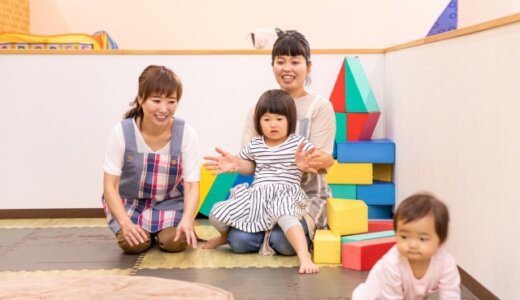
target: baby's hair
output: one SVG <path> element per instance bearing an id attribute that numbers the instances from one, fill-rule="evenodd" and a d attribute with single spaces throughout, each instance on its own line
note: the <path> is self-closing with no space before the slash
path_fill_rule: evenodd
<path id="1" fill-rule="evenodd" d="M 430 214 L 433 214 L 435 225 L 435 230 L 441 244 L 446 241 L 448 236 L 449 218 L 449 212 L 445 204 L 434 196 L 427 193 L 419 193 L 410 196 L 400 203 L 395 213 L 393 221 L 394 230 L 397 232 L 397 227 L 398 221 L 403 221 L 405 224 L 422 218 Z"/>
<path id="2" fill-rule="evenodd" d="M 141 105 L 138 100 L 139 96 L 144 101 L 151 96 L 172 96 L 176 91 L 177 102 L 182 98 L 182 84 L 178 76 L 171 70 L 163 66 L 150 65 L 144 69 L 139 77 L 138 84 L 138 95 L 131 104 L 132 108 L 125 113 L 124 118 L 134 118 L 143 116 L 143 111 Z"/>
<path id="3" fill-rule="evenodd" d="M 264 136 L 260 122 L 263 115 L 267 113 L 283 115 L 287 118 L 288 126 L 287 136 L 295 132 L 297 115 L 295 103 L 290 94 L 282 90 L 276 89 L 266 91 L 262 94 L 257 103 L 254 114 L 255 128 L 260 135 Z"/>

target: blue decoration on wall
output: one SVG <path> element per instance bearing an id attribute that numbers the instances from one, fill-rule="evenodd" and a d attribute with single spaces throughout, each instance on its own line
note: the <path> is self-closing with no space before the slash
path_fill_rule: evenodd
<path id="1" fill-rule="evenodd" d="M 449 31 L 457 29 L 457 23 L 458 16 L 457 12 L 458 6 L 458 0 L 451 0 L 447 6 L 438 18 L 426 36 L 430 36 Z"/>

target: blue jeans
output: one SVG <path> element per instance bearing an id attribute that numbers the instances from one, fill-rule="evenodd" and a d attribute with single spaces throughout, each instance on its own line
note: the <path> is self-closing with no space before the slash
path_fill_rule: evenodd
<path id="1" fill-rule="evenodd" d="M 260 249 L 264 239 L 265 232 L 251 233 L 247 232 L 231 227 L 229 230 L 227 240 L 233 252 L 238 253 L 247 253 L 258 252 Z M 274 250 L 279 254 L 287 256 L 293 256 L 297 254 L 290 244 L 282 230 L 277 224 L 273 230 L 270 237 L 269 244 L 273 250 Z M 307 243 L 310 248 L 312 242 L 309 236 L 307 225 L 304 219 L 300 221 L 307 239 Z"/>

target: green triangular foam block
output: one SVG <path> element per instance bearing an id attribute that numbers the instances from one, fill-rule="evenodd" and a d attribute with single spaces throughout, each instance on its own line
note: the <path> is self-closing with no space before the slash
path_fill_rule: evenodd
<path id="1" fill-rule="evenodd" d="M 226 200 L 227 196 L 229 193 L 230 188 L 232 188 L 235 181 L 239 174 L 237 173 L 222 173 L 217 176 L 206 197 L 201 207 L 199 212 L 204 215 L 208 216 L 214 204 L 217 202 Z"/>
<path id="2" fill-rule="evenodd" d="M 346 64 L 347 73 L 346 78 L 346 112 L 378 112 L 380 111 L 369 82 L 365 74 L 361 64 L 358 58 L 352 58 L 346 57 Z"/>

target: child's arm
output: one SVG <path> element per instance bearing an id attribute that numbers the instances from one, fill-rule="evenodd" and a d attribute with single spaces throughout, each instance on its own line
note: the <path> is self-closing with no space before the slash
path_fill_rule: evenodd
<path id="1" fill-rule="evenodd" d="M 214 171 L 214 174 L 239 172 L 241 174 L 246 175 L 250 175 L 254 173 L 255 167 L 254 162 L 247 160 L 240 159 L 239 157 L 231 154 L 217 147 L 215 149 L 221 156 L 204 156 L 204 159 L 207 160 L 203 165 L 207 168 L 206 169 Z"/>
<path id="2" fill-rule="evenodd" d="M 396 261 L 386 260 L 384 256 L 381 261 L 381 268 L 378 268 L 379 275 L 381 279 L 381 294 L 382 299 L 404 299 L 403 286 L 403 282 L 399 271 L 399 267 Z"/>
<path id="3" fill-rule="evenodd" d="M 460 276 L 455 260 L 450 255 L 446 257 L 445 265 L 441 268 L 442 272 L 441 277 L 439 281 L 439 299 L 460 299 L 461 295 L 460 288 Z"/>

